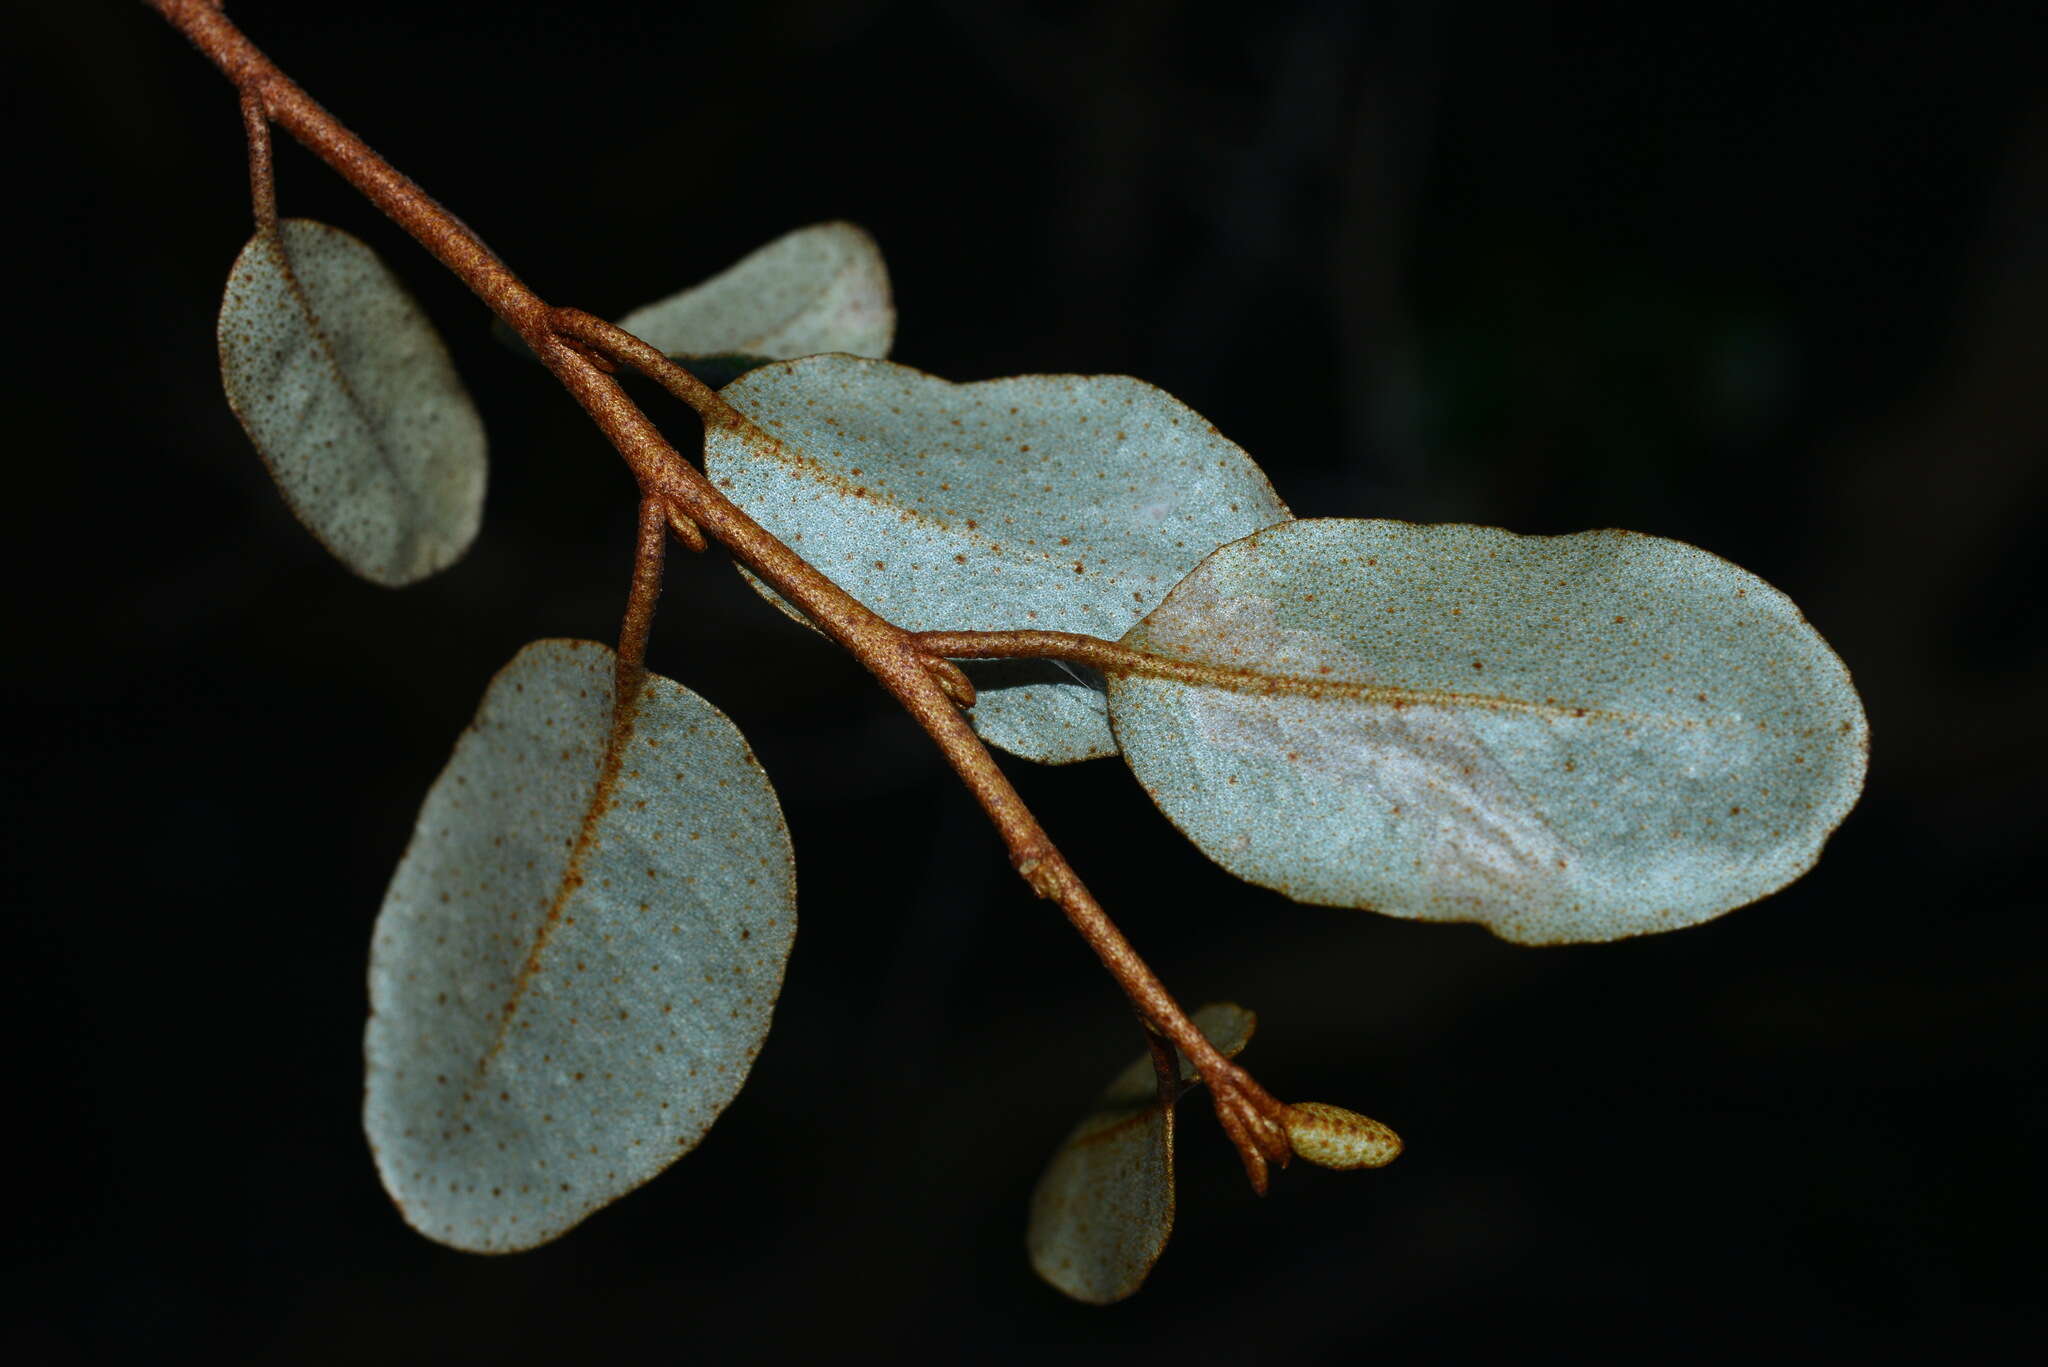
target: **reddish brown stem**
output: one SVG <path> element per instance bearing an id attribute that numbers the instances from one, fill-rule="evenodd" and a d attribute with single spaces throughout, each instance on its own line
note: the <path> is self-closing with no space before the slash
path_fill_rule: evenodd
<path id="1" fill-rule="evenodd" d="M 957 709 L 973 700 L 972 688 L 945 656 L 878 616 L 751 519 L 679 455 L 590 352 L 614 356 L 648 372 L 694 409 L 708 428 L 741 424 L 755 440 L 769 440 L 722 398 L 641 341 L 580 311 L 553 309 L 525 286 L 468 227 L 390 165 L 292 82 L 210 0 L 148 0 L 237 86 L 249 107 L 305 145 L 415 239 L 519 333 L 625 459 L 645 498 L 632 599 L 621 641 L 621 660 L 643 648 L 659 577 L 646 575 L 648 525 L 659 513 L 679 532 L 685 521 L 718 542 L 861 662 L 932 737 L 1004 838 L 1018 871 L 1041 895 L 1056 900 L 1148 1022 L 1183 1051 L 1210 1087 L 1219 1117 L 1237 1145 L 1255 1186 L 1264 1190 L 1266 1160 L 1284 1161 L 1287 1151 L 1279 1103 L 1210 1045 L 1102 910 L 1038 824 Z"/>
<path id="2" fill-rule="evenodd" d="M 273 161 L 268 118 L 259 99 L 244 92 L 240 101 L 248 149 L 248 162 L 253 214 L 256 226 L 260 232 L 274 232 L 277 224 L 277 212 Z"/>
<path id="3" fill-rule="evenodd" d="M 636 696 L 645 668 L 645 654 L 660 593 L 665 560 L 668 511 L 659 499 L 647 497 L 640 502 L 633 571 L 618 646 L 617 697 L 622 700 Z"/>

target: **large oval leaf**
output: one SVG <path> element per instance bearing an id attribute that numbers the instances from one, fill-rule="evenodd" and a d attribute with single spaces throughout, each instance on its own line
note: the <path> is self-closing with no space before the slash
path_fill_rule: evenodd
<path id="1" fill-rule="evenodd" d="M 719 429 L 706 436 L 707 471 L 738 504 L 869 606 L 908 630 L 1039 629 L 1119 637 L 1214 547 L 1290 516 L 1257 465 L 1205 420 L 1167 393 L 1132 377 L 1048 375 L 954 384 L 903 366 L 843 357 L 815 357 L 751 372 L 722 392 L 759 430 Z M 1054 664 L 1033 662 L 970 668 L 982 695 L 971 716 L 983 737 L 1027 759 L 1062 762 L 1115 753 L 1101 693 L 1092 682 Z"/>
<path id="2" fill-rule="evenodd" d="M 252 237 L 234 263 L 224 295 L 217 332 L 223 381 L 229 401 L 298 519 L 353 572 L 391 588 L 410 584 L 451 564 L 467 550 L 480 525 L 486 475 L 483 425 L 434 329 L 395 277 L 365 244 L 338 229 L 310 220 L 287 220 Z"/>
<path id="3" fill-rule="evenodd" d="M 760 248 L 712 279 L 629 313 L 618 325 L 668 354 L 687 356 L 738 354 L 779 359 L 829 352 L 886 357 L 893 339 L 895 318 L 886 268 L 873 237 L 849 222 L 828 222 L 797 229 Z"/>
<path id="4" fill-rule="evenodd" d="M 1172 1230 L 1175 1209 L 1174 1101 L 1197 1082 L 1192 1065 L 1176 1051 L 1180 1080 L 1171 1097 L 1162 1098 L 1149 1051 L 1117 1076 L 1084 1119 L 1063 1142 L 1033 1193 L 1026 1245 L 1035 1272 L 1061 1292 L 1087 1303 L 1106 1304 L 1134 1295 L 1163 1252 Z M 1225 1057 L 1236 1057 L 1257 1028 L 1255 1014 L 1232 1003 L 1204 1005 L 1190 1019 Z"/>
<path id="5" fill-rule="evenodd" d="M 1361 906 L 1408 918 L 1479 921 L 1512 941 L 1598 941 L 1691 925 L 1768 894 L 1803 873 L 1858 796 L 1867 760 L 1866 720 L 1845 668 L 1785 596 L 1746 571 L 1688 545 L 1618 530 L 1528 538 L 1494 528 L 1315 519 L 1273 528 L 1217 551 L 1123 641 L 1185 667 L 1178 676 L 1111 679 L 1111 717 L 1132 770 L 1170 818 L 1225 869 L 1305 902 Z"/>
<path id="6" fill-rule="evenodd" d="M 594 643 L 550 639 L 526 647 L 497 677 L 427 800 L 378 920 L 371 959 L 365 1125 L 385 1186 L 411 1225 L 430 1237 L 468 1251 L 507 1252 L 544 1242 L 653 1176 L 694 1145 L 741 1086 L 768 1027 L 795 929 L 790 842 L 772 789 L 735 727 L 711 705 L 668 679 L 649 675 L 613 754 L 613 652 Z"/>

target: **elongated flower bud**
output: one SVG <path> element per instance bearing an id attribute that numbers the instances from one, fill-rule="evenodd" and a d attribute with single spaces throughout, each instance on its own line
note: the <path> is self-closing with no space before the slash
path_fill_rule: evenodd
<path id="1" fill-rule="evenodd" d="M 1284 1121 L 1295 1155 L 1320 1166 L 1341 1170 L 1385 1166 L 1402 1152 L 1402 1140 L 1389 1127 L 1358 1113 L 1325 1103 L 1298 1103 L 1289 1107 Z"/>

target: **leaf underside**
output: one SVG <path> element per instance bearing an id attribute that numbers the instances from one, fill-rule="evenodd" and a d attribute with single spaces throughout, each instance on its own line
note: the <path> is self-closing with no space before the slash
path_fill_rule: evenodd
<path id="1" fill-rule="evenodd" d="M 757 357 L 784 359 L 829 351 L 878 357 L 887 355 L 894 337 L 895 317 L 886 267 L 873 237 L 852 223 L 828 222 L 797 229 L 762 247 L 713 278 L 626 315 L 618 325 L 669 355 L 681 357 Z"/>
<path id="2" fill-rule="evenodd" d="M 1026 376 L 957 385 L 903 366 L 839 356 L 818 356 L 753 371 L 722 392 L 759 430 L 718 429 L 706 434 L 706 472 L 748 513 L 870 607 L 908 630 L 1031 629 L 1120 637 L 1213 548 L 1291 516 L 1255 463 L 1205 420 L 1163 390 L 1125 376 Z M 984 739 L 1024 758 L 1055 764 L 1116 753 L 1099 681 L 1053 662 L 968 666 L 982 697 L 969 716 Z"/>
<path id="3" fill-rule="evenodd" d="M 1173 1105 L 1160 1097 L 1149 1051 L 1116 1077 L 1087 1116 L 1062 1143 L 1033 1193 L 1026 1244 L 1034 1271 L 1063 1294 L 1087 1303 L 1106 1304 L 1134 1295 L 1163 1252 L 1172 1229 L 1175 1209 Z M 1193 1013 L 1191 1020 L 1225 1057 L 1235 1057 L 1246 1046 L 1256 1026 L 1255 1014 L 1233 1004 L 1210 1004 Z M 1177 1052 L 1183 1091 L 1196 1083 L 1193 1067 Z"/>
<path id="4" fill-rule="evenodd" d="M 254 236 L 238 256 L 224 293 L 217 331 L 223 381 L 230 403 L 297 518 L 352 571 L 389 588 L 410 584 L 450 565 L 468 549 L 480 525 L 486 475 L 484 427 L 436 332 L 404 289 L 366 244 L 335 228 L 295 218 Z"/>
<path id="5" fill-rule="evenodd" d="M 604 645 L 551 639 L 527 646 L 497 677 L 426 801 L 377 921 L 370 970 L 372 1012 L 366 1032 L 365 1126 L 385 1188 L 416 1230 L 471 1252 L 511 1252 L 547 1241 L 653 1176 L 694 1145 L 740 1087 L 765 1036 L 794 934 L 794 877 L 788 833 L 771 787 L 735 727 L 711 705 L 668 679 L 648 674 L 611 766 L 615 655 Z"/>
<path id="6" fill-rule="evenodd" d="M 1210 857 L 1238 876 L 1306 902 L 1367 907 L 1404 918 L 1480 922 L 1507 939 L 1529 943 L 1606 940 L 1692 925 L 1770 893 L 1804 872 L 1857 797 L 1867 762 L 1866 720 L 1845 668 L 1785 595 L 1732 564 L 1683 543 L 1616 530 L 1531 538 L 1488 527 L 1313 519 L 1273 528 L 1218 550 L 1123 640 L 1129 647 L 1227 673 L 1229 684 L 1130 675 L 1109 681 L 1110 712 L 1127 761 L 1163 811 Z"/>

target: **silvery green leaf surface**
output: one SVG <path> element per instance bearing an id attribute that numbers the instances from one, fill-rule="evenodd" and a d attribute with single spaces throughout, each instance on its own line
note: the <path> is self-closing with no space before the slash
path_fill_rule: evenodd
<path id="1" fill-rule="evenodd" d="M 794 934 L 794 881 L 789 838 L 773 790 L 735 727 L 713 706 L 670 680 L 649 674 L 613 755 L 614 653 L 592 642 L 545 640 L 528 646 L 498 675 L 426 801 L 377 921 L 371 958 L 364 1122 L 381 1177 L 408 1222 L 427 1236 L 467 1251 L 504 1252 L 542 1244 L 649 1179 L 697 1143 L 743 1082 L 767 1030 Z"/>
<path id="2" fill-rule="evenodd" d="M 1110 712 L 1127 761 L 1163 811 L 1210 857 L 1238 876 L 1307 902 L 1367 907 L 1403 918 L 1480 922 L 1507 939 L 1531 943 L 1605 940 L 1692 925 L 1764 896 L 1802 874 L 1858 797 L 1867 761 L 1866 719 L 1845 667 L 1786 597 L 1750 573 L 1687 544 L 1616 530 L 1541 538 L 1486 527 L 1308 519 L 1269 529 L 1216 551 L 1123 640 L 1128 646 L 1211 673 L 1210 681 L 1129 674 L 1109 681 Z"/>
<path id="3" fill-rule="evenodd" d="M 1291 516 L 1257 466 L 1209 423 L 1166 392 L 1126 376 L 1040 375 L 957 384 L 887 362 L 824 355 L 756 370 L 721 391 L 759 430 L 717 429 L 706 435 L 706 471 L 736 503 L 867 605 L 909 630 L 1042 629 L 1118 638 L 1214 547 Z M 1039 661 L 968 668 L 982 694 L 970 717 L 983 738 L 1025 758 L 1058 763 L 1115 753 L 1099 684 L 1060 665 Z"/>
<path id="4" fill-rule="evenodd" d="M 217 331 L 223 382 L 231 405 L 295 514 L 352 571 L 383 586 L 402 587 L 446 567 L 466 552 L 480 525 L 486 475 L 484 427 L 438 335 L 403 287 L 365 244 L 332 226 L 297 218 L 256 234 L 237 257 L 226 286 Z"/>
<path id="5" fill-rule="evenodd" d="M 797 229 L 760 248 L 711 279 L 632 312 L 618 321 L 621 327 L 668 354 L 679 356 L 743 355 L 781 359 L 827 352 L 886 357 L 894 336 L 895 315 L 886 268 L 873 237 L 852 223 L 828 222 Z"/>
<path id="6" fill-rule="evenodd" d="M 1066 1137 L 1033 1193 L 1026 1243 L 1034 1271 L 1062 1293 L 1087 1303 L 1106 1304 L 1135 1294 L 1163 1252 L 1172 1229 L 1175 1208 L 1173 1104 L 1160 1098 L 1155 1066 L 1148 1051 L 1117 1076 L 1085 1119 Z M 1207 1005 L 1190 1018 L 1225 1057 L 1235 1057 L 1246 1046 L 1256 1026 L 1255 1014 L 1228 1003 Z M 1182 1088 L 1196 1084 L 1192 1066 L 1177 1052 Z"/>

